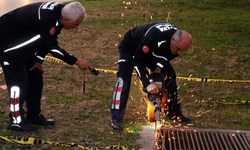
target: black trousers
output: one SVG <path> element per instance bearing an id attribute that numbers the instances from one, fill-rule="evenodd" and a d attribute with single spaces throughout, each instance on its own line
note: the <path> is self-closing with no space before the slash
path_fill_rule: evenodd
<path id="1" fill-rule="evenodd" d="M 13 123 L 21 123 L 25 119 L 24 116 L 25 112 L 23 108 L 23 105 L 26 99 L 26 105 L 27 109 L 26 118 L 32 118 L 35 116 L 40 114 L 41 110 L 40 102 L 41 98 L 42 91 L 43 85 L 43 81 L 42 72 L 37 68 L 31 71 L 29 70 L 34 64 L 35 56 L 32 56 L 29 58 L 24 62 L 20 64 L 14 68 L 6 66 L 2 66 L 4 73 L 6 85 L 7 85 L 8 89 L 10 108 L 10 121 Z"/>
<path id="2" fill-rule="evenodd" d="M 120 47 L 119 48 L 119 59 L 118 64 L 119 66 L 117 74 L 117 78 L 118 78 L 113 90 L 113 100 L 112 98 L 110 109 L 111 109 L 112 119 L 121 120 L 122 120 L 124 115 L 127 102 L 129 94 L 132 74 L 134 67 L 132 61 L 132 56 L 133 55 L 129 54 Z M 169 113 L 173 113 L 177 114 L 181 112 L 180 109 L 180 103 L 177 102 L 178 97 L 176 79 L 176 74 L 172 66 L 169 61 L 166 61 L 161 71 L 163 74 L 167 74 L 168 78 L 166 81 L 169 83 L 164 84 L 169 86 L 167 87 L 169 95 L 168 95 L 171 100 L 167 104 L 167 110 Z M 151 71 L 154 72 L 153 68 Z"/>

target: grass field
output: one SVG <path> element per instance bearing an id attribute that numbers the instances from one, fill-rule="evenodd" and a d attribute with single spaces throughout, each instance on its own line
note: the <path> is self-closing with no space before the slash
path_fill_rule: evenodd
<path id="1" fill-rule="evenodd" d="M 249 14 L 250 4 L 249 0 L 133 0 L 129 1 L 115 0 L 77 0 L 85 6 L 88 17 L 80 26 L 78 30 L 70 31 L 63 30 L 59 39 L 59 45 L 67 51 L 80 58 L 86 59 L 96 68 L 112 70 L 116 71 L 118 67 L 116 63 L 118 59 L 117 45 L 125 33 L 130 29 L 143 23 L 157 21 L 167 21 L 173 23 L 193 36 L 193 43 L 189 50 L 172 61 L 178 77 L 235 80 L 250 80 L 250 45 Z M 148 124 L 146 120 L 146 104 L 144 100 L 144 96 L 141 92 L 138 78 L 133 77 L 130 96 L 123 122 L 124 132 L 113 131 L 110 126 L 111 117 L 109 107 L 112 96 L 112 90 L 116 80 L 116 75 L 112 73 L 101 73 L 96 77 L 88 71 L 84 73 L 77 68 L 46 61 L 43 66 L 45 70 L 44 77 L 44 85 L 42 101 L 42 108 L 44 116 L 55 119 L 56 125 L 52 127 L 45 127 L 39 126 L 39 130 L 34 133 L 21 133 L 6 131 L 9 109 L 7 92 L 0 91 L 0 127 L 2 136 L 12 136 L 31 137 L 47 141 L 63 143 L 74 143 L 89 147 L 103 147 L 117 145 L 133 148 L 141 147 L 136 142 L 141 125 Z M 205 82 L 183 81 L 178 80 L 179 92 L 183 114 L 193 120 L 193 127 L 246 130 L 250 130 L 249 104 L 240 104 L 205 102 L 196 103 L 195 100 L 245 100 L 250 101 L 250 83 Z M 60 150 L 69 148 L 50 145 L 23 145 L 0 142 L 0 149 L 17 150 L 31 149 L 38 150 Z M 4 85 L 4 78 L 2 74 L 0 82 Z M 83 93 L 83 83 L 85 79 L 85 93 Z"/>

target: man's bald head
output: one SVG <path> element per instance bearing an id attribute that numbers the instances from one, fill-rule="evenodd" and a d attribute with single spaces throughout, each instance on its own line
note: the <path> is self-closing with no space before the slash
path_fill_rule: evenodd
<path id="1" fill-rule="evenodd" d="M 191 46 L 192 42 L 192 37 L 188 32 L 181 30 L 179 30 L 175 32 L 171 39 L 170 45 L 171 53 L 174 54 L 180 54 L 185 51 Z"/>

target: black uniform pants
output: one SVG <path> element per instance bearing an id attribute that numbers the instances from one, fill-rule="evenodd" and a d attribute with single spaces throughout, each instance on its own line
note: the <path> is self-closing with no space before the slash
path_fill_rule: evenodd
<path id="1" fill-rule="evenodd" d="M 119 57 L 118 64 L 119 66 L 117 74 L 117 78 L 118 78 L 113 90 L 113 96 L 110 109 L 111 109 L 112 119 L 118 120 L 122 120 L 125 112 L 125 108 L 127 103 L 128 98 L 130 89 L 131 78 L 133 70 L 132 56 L 124 51 L 119 53 Z"/>
<path id="2" fill-rule="evenodd" d="M 26 101 L 27 113 L 26 118 L 32 118 L 37 115 L 39 115 L 41 111 L 40 102 L 43 85 L 42 72 L 37 68 L 31 71 L 29 70 L 34 64 L 35 56 L 31 56 L 33 57 L 28 58 L 25 62 L 20 64 L 14 68 L 6 66 L 2 66 L 4 72 L 5 80 L 6 84 L 8 88 L 9 97 L 10 109 L 10 121 L 17 124 L 22 123 L 24 119 L 24 114 L 23 105 L 26 99 Z"/>
<path id="3" fill-rule="evenodd" d="M 132 56 L 125 51 L 124 51 L 120 49 L 119 52 L 119 59 L 118 64 L 119 66 L 117 74 L 117 78 L 118 78 L 113 90 L 113 100 L 112 98 L 110 109 L 111 109 L 112 119 L 121 120 L 123 119 L 123 115 L 124 115 L 127 102 L 129 94 L 131 79 L 132 74 L 133 70 Z M 176 114 L 181 113 L 180 109 L 180 105 L 177 101 L 178 97 L 176 81 L 176 74 L 172 66 L 169 61 L 166 61 L 161 71 L 163 74 L 167 74 L 168 78 L 165 82 L 169 82 L 164 85 L 168 85 L 167 89 L 169 94 L 169 98 L 171 99 L 167 104 L 168 109 L 167 107 L 169 113 L 174 113 Z M 151 71 L 154 72 L 153 68 Z"/>

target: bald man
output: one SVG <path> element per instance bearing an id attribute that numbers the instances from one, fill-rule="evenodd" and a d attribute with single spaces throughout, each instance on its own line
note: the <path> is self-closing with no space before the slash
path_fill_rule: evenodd
<path id="1" fill-rule="evenodd" d="M 179 122 L 191 122 L 191 120 L 183 115 L 180 108 L 180 103 L 178 103 L 178 98 L 176 80 L 176 75 L 174 70 L 169 61 L 170 61 L 179 55 L 183 52 L 188 50 L 192 42 L 192 36 L 188 33 L 180 29 L 173 24 L 164 22 L 152 22 L 150 23 L 146 23 L 129 30 L 119 44 L 118 48 L 119 54 L 117 78 L 118 78 L 113 91 L 113 97 L 110 108 L 112 116 L 111 125 L 113 129 L 118 130 L 122 130 L 122 122 L 129 94 L 132 73 L 134 68 L 135 69 L 143 85 L 147 90 L 150 94 L 158 93 L 159 89 L 157 84 L 153 82 L 151 78 L 147 69 L 148 68 L 153 72 L 158 73 L 162 73 L 167 75 L 166 81 L 169 83 L 167 88 L 169 93 L 169 98 L 171 99 L 167 104 L 166 112 L 167 114 L 166 118 L 171 120 L 175 120 Z"/>

